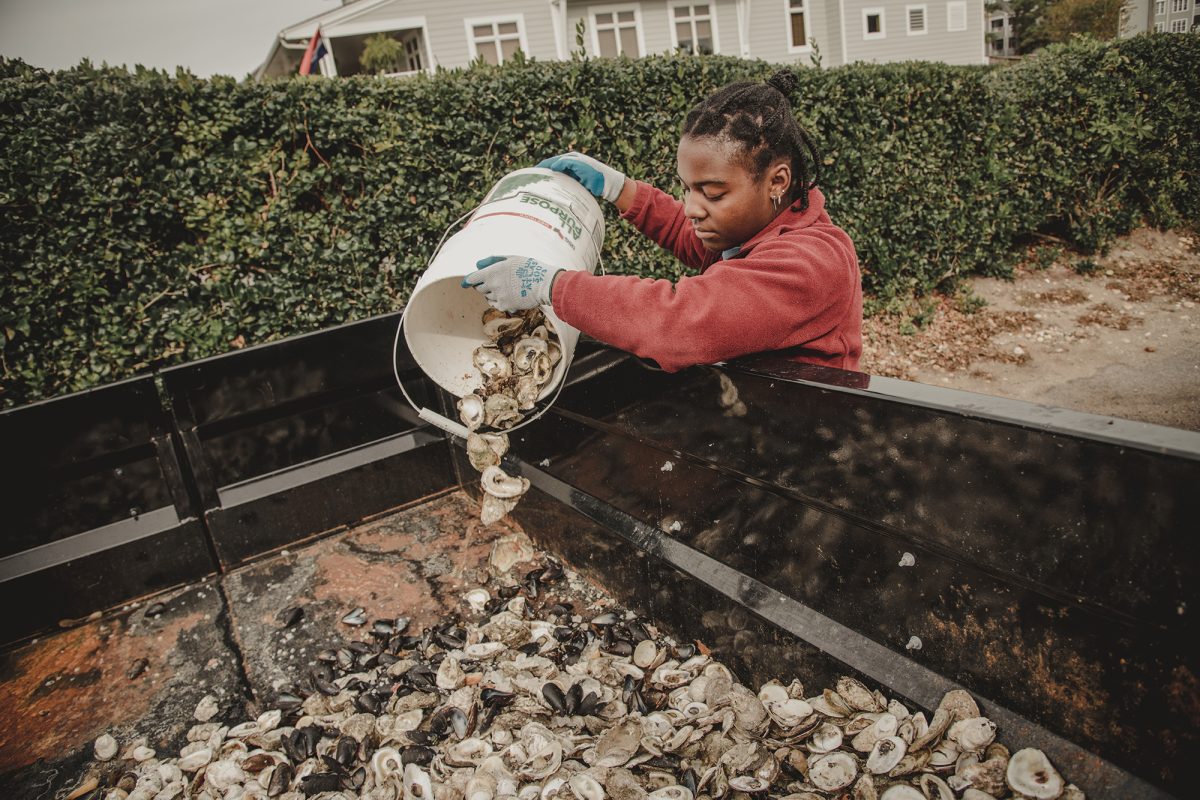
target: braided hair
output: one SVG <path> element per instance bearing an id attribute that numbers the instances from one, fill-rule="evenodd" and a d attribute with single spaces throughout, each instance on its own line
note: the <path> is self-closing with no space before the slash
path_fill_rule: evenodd
<path id="1" fill-rule="evenodd" d="M 682 135 L 697 138 L 710 137 L 731 142 L 740 147 L 749 168 L 756 178 L 760 178 L 771 164 L 783 158 L 789 161 L 792 173 L 792 182 L 788 194 L 790 204 L 799 201 L 799 211 L 807 210 L 809 190 L 817 186 L 820 160 L 809 134 L 801 128 L 792 114 L 789 99 L 799 80 L 790 70 L 779 70 L 764 83 L 736 82 L 719 89 L 690 111 L 685 119 Z"/>

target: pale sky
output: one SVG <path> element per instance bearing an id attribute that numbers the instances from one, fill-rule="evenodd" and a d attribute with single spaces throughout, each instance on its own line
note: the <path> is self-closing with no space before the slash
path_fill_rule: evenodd
<path id="1" fill-rule="evenodd" d="M 341 5 L 340 0 L 0 0 L 0 55 L 19 59 L 39 67 L 57 69 L 72 67 L 85 57 L 112 65 L 142 65 L 174 71 L 175 66 L 185 66 L 200 77 L 223 73 L 242 79 L 263 61 L 280 29 Z"/>

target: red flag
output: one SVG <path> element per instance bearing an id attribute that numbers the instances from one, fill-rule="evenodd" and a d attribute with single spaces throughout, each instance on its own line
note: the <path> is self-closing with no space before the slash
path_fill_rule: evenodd
<path id="1" fill-rule="evenodd" d="M 321 58 L 325 56 L 327 52 L 319 27 L 318 27 L 310 41 L 302 58 L 299 71 L 300 75 L 309 75 L 317 70 Z"/>

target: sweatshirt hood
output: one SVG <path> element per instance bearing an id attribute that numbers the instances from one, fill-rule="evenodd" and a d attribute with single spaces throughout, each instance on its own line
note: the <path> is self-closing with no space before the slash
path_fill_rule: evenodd
<path id="1" fill-rule="evenodd" d="M 808 193 L 808 208 L 803 211 L 796 210 L 799 200 L 777 216 L 765 227 L 742 245 L 737 255 L 744 255 L 760 242 L 793 230 L 809 227 L 826 217 L 824 196 L 819 189 L 813 188 Z"/>

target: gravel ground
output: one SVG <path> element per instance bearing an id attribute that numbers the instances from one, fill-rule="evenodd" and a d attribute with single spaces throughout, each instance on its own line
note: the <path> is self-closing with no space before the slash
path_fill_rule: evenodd
<path id="1" fill-rule="evenodd" d="M 973 278 L 960 296 L 939 298 L 927 323 L 918 328 L 906 317 L 879 315 L 865 321 L 862 369 L 870 373 L 1192 430 L 1200 430 L 1200 237 L 1193 232 L 1141 229 L 1118 241 L 1107 255 L 1092 258 L 1087 272 L 1076 269 L 1082 257 L 1066 252 L 1044 268 L 1032 257 L 1017 269 L 1013 279 Z"/>

